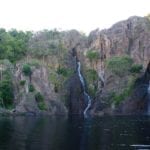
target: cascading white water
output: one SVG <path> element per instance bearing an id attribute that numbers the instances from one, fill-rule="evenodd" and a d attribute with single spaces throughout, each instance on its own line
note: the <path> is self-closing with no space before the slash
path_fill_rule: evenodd
<path id="1" fill-rule="evenodd" d="M 81 64 L 78 60 L 77 65 L 77 67 L 79 78 L 81 82 L 84 92 L 85 99 L 89 101 L 88 102 L 87 106 L 84 111 L 84 117 L 87 117 L 87 112 L 91 106 L 91 99 L 87 92 L 86 92 L 84 79 L 81 73 Z"/>

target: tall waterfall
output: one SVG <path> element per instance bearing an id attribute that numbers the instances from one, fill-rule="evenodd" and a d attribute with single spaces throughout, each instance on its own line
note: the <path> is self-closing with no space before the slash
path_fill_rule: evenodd
<path id="1" fill-rule="evenodd" d="M 87 106 L 84 111 L 84 116 L 86 119 L 87 115 L 88 117 L 87 112 L 91 106 L 91 99 L 87 92 L 86 93 L 85 83 L 84 79 L 81 73 L 81 64 L 78 60 L 77 63 L 77 65 L 78 75 L 83 88 L 84 94 L 85 101 L 86 99 L 88 102 Z"/>

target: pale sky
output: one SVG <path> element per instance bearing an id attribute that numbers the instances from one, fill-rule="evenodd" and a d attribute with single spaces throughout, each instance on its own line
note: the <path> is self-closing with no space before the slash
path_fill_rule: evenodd
<path id="1" fill-rule="evenodd" d="M 144 16 L 150 13 L 150 0 L 0 0 L 0 28 L 2 27 L 8 29 L 15 28 L 19 30 L 31 30 L 35 31 L 45 29 L 53 29 L 55 28 L 64 30 L 75 29 L 88 33 L 92 30 L 98 28 L 103 29 L 108 28 L 112 25 L 118 21 L 126 19 L 131 16 L 137 15 L 138 16 Z"/>

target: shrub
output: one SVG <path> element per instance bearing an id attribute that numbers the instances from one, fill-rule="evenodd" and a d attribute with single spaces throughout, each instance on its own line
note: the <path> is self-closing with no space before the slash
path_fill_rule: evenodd
<path id="1" fill-rule="evenodd" d="M 14 99 L 13 90 L 13 86 L 11 80 L 4 80 L 0 81 L 0 96 L 1 102 L 3 99 L 3 103 L 5 106 L 7 108 L 13 104 L 13 97 Z"/>
<path id="2" fill-rule="evenodd" d="M 92 81 L 93 82 L 98 79 L 98 75 L 96 71 L 92 69 L 88 69 L 85 73 L 87 75 L 85 75 L 88 81 Z"/>
<path id="3" fill-rule="evenodd" d="M 67 69 L 63 67 L 58 67 L 57 72 L 56 70 L 57 73 L 66 77 L 68 74 Z"/>
<path id="4" fill-rule="evenodd" d="M 47 107 L 44 101 L 44 99 L 43 95 L 39 92 L 38 91 L 35 95 L 35 98 L 37 102 L 38 108 L 41 110 L 47 110 Z"/>
<path id="5" fill-rule="evenodd" d="M 129 72 L 130 69 L 132 64 L 133 64 L 133 62 L 132 58 L 131 58 L 128 56 L 122 56 L 118 57 L 120 56 L 116 56 L 111 58 L 106 61 L 106 65 L 107 69 L 111 70 L 112 72 L 113 73 L 117 75 L 121 76 Z"/>
<path id="6" fill-rule="evenodd" d="M 38 104 L 38 108 L 41 110 L 47 110 L 47 107 L 45 103 L 43 102 L 39 102 Z"/>
<path id="7" fill-rule="evenodd" d="M 112 96 L 112 100 L 115 105 L 118 105 L 129 96 L 130 96 L 134 88 L 134 86 L 136 78 L 132 76 L 132 77 L 129 78 L 127 87 L 123 90 L 120 94 L 113 92 Z"/>
<path id="8" fill-rule="evenodd" d="M 57 94 L 58 93 L 62 86 L 63 82 L 64 81 L 60 81 L 60 80 L 57 73 L 51 73 L 49 76 L 50 83 L 51 82 L 54 86 L 54 90 Z"/>
<path id="9" fill-rule="evenodd" d="M 28 64 L 37 68 L 41 67 L 40 66 L 40 61 L 36 59 L 32 59 L 28 61 L 30 62 Z"/>
<path id="10" fill-rule="evenodd" d="M 24 64 L 22 70 L 25 76 L 31 76 L 32 73 L 31 68 L 29 64 Z"/>
<path id="11" fill-rule="evenodd" d="M 22 86 L 24 86 L 26 82 L 25 80 L 21 80 L 19 84 Z"/>
<path id="12" fill-rule="evenodd" d="M 112 95 L 114 104 L 117 105 L 118 105 L 126 98 L 130 95 L 131 91 L 128 89 L 124 89 L 122 93 L 118 94 L 115 93 Z"/>
<path id="13" fill-rule="evenodd" d="M 31 84 L 29 86 L 29 92 L 34 92 L 35 90 L 34 86 Z"/>
<path id="14" fill-rule="evenodd" d="M 2 92 L 0 90 L 0 106 L 3 107 L 4 107 L 3 99 L 2 96 Z"/>
<path id="15" fill-rule="evenodd" d="M 44 99 L 43 94 L 42 96 L 40 92 L 38 92 L 35 94 L 35 98 L 37 102 L 44 101 Z"/>
<path id="16" fill-rule="evenodd" d="M 140 64 L 133 64 L 130 70 L 131 73 L 140 73 L 143 68 L 144 67 Z"/>
<path id="17" fill-rule="evenodd" d="M 88 91 L 90 95 L 94 97 L 95 95 L 96 97 L 97 87 L 91 84 L 90 84 L 88 88 Z"/>
<path id="18" fill-rule="evenodd" d="M 93 61 L 97 61 L 98 60 L 100 55 L 97 51 L 91 50 L 89 51 L 88 51 L 86 55 L 88 59 L 92 62 Z"/>
<path id="19" fill-rule="evenodd" d="M 84 75 L 87 83 L 88 89 L 88 91 L 91 96 L 95 96 L 97 89 L 97 87 L 98 75 L 96 71 L 92 69 L 87 69 L 89 70 L 85 70 Z"/>

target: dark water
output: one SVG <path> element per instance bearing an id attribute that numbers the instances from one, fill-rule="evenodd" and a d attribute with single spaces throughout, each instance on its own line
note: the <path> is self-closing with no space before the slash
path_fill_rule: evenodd
<path id="1" fill-rule="evenodd" d="M 141 149 L 145 150 L 150 149 L 150 117 L 146 116 L 140 117 L 141 116 L 131 117 L 124 117 L 105 117 L 93 118 L 84 120 L 78 117 L 74 117 L 69 119 L 62 117 L 10 117 L 6 118 L 2 117 L 0 119 L 0 150 L 128 150 Z"/>

